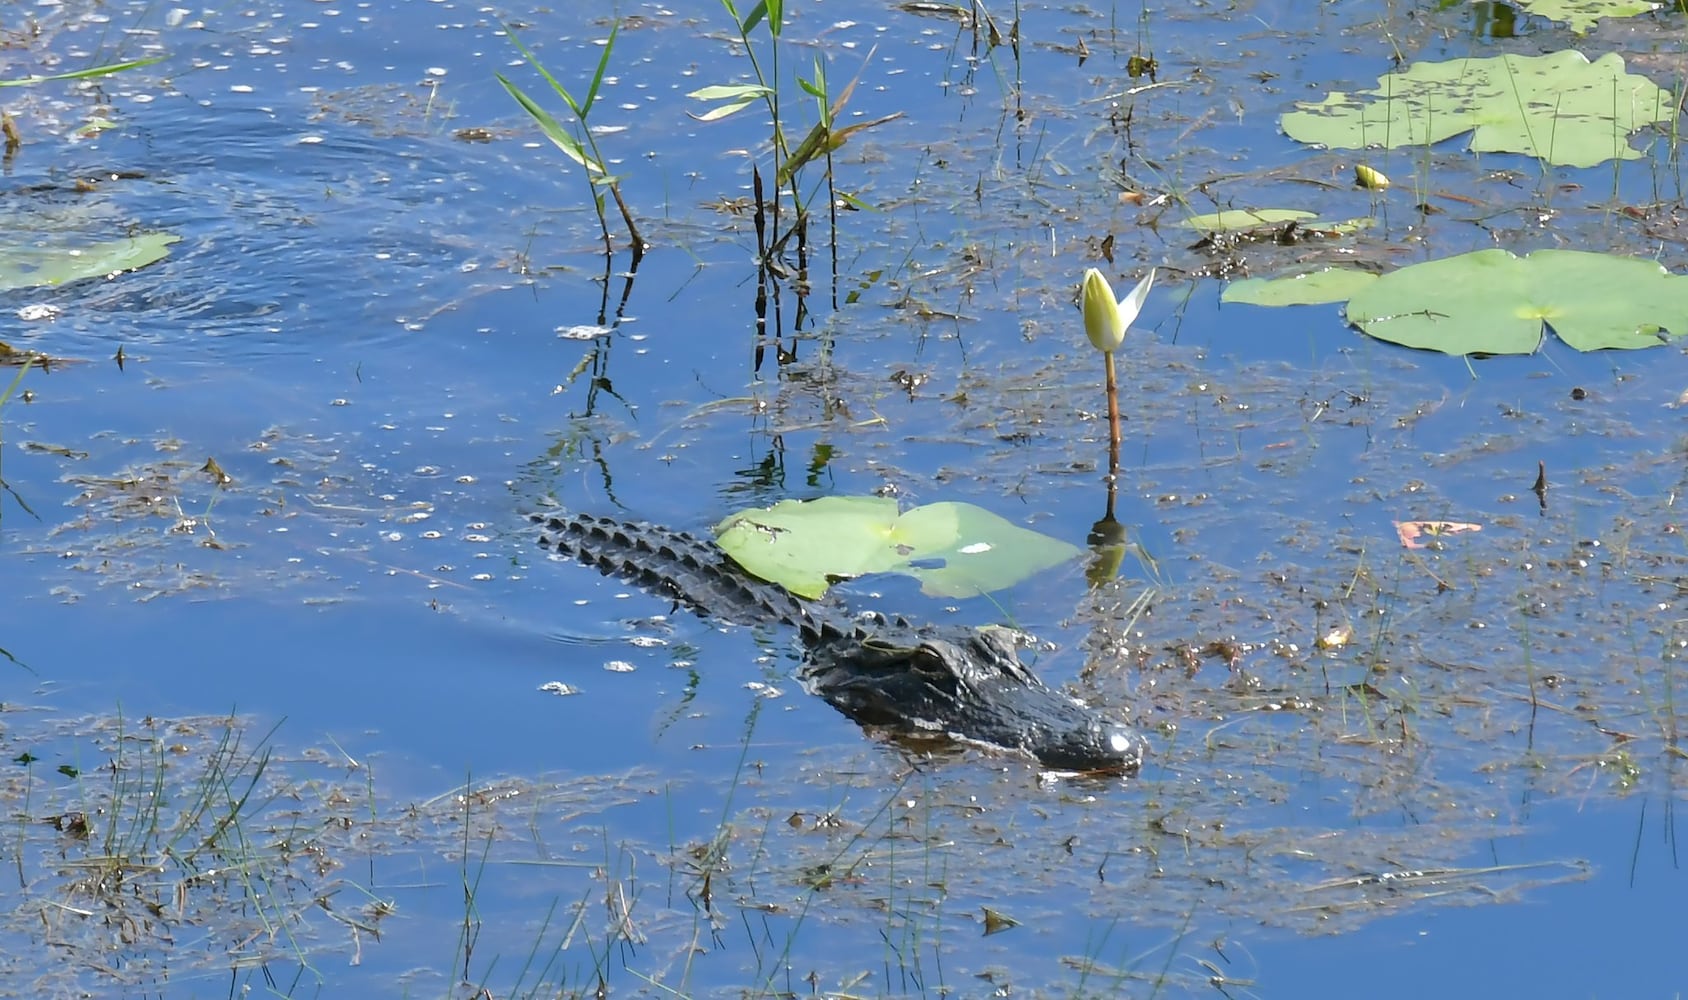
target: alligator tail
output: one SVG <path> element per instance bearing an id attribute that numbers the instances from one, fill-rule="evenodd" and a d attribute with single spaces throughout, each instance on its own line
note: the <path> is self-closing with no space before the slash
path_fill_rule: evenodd
<path id="1" fill-rule="evenodd" d="M 609 576 L 623 579 L 655 594 L 667 597 L 701 615 L 737 624 L 787 623 L 803 631 L 805 640 L 821 633 L 824 627 L 802 600 L 778 585 L 748 576 L 712 541 L 690 534 L 642 522 L 624 522 L 587 513 L 530 513 L 529 520 L 541 527 L 540 546 L 561 555 L 575 558 Z"/>

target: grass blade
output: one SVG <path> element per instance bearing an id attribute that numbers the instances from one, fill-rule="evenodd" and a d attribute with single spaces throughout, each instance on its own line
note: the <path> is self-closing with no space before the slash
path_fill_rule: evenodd
<path id="1" fill-rule="evenodd" d="M 746 99 L 719 106 L 701 114 L 687 114 L 694 119 L 701 122 L 708 122 L 722 119 L 738 112 L 754 103 L 754 99 Z"/>
<path id="2" fill-rule="evenodd" d="M 584 122 L 585 112 L 568 91 L 521 41 L 514 31 L 506 26 L 504 30 L 506 35 L 517 48 L 531 67 L 535 69 L 564 101 L 575 115 Z M 526 98 L 518 96 L 517 100 L 527 103 Z"/>
<path id="3" fill-rule="evenodd" d="M 774 93 L 771 88 L 758 84 L 745 84 L 743 85 L 709 85 L 690 92 L 686 96 L 693 99 L 709 101 L 724 100 L 749 102 Z"/>
<path id="4" fill-rule="evenodd" d="M 550 113 L 533 101 L 517 86 L 500 74 L 495 74 L 496 78 L 533 119 L 543 132 L 564 154 L 589 171 L 603 172 L 590 158 L 581 142 L 567 131 Z"/>
<path id="5" fill-rule="evenodd" d="M 31 86 L 54 81 L 95 78 L 149 65 L 162 61 L 163 55 L 79 70 L 42 76 L 36 76 L 12 80 L 0 80 L 0 87 L 12 87 Z"/>
<path id="6" fill-rule="evenodd" d="M 583 121 L 596 100 L 602 81 L 605 75 L 612 50 L 619 31 L 619 20 L 612 25 L 610 34 L 603 47 L 603 51 L 588 90 L 577 113 Z"/>
<path id="7" fill-rule="evenodd" d="M 740 24 L 741 33 L 747 36 L 762 19 L 768 16 L 769 10 L 769 0 L 762 0 L 745 15 L 744 19 Z M 729 12 L 737 16 L 732 7 L 723 0 Z M 777 30 L 773 33 L 777 36 Z"/>
<path id="8" fill-rule="evenodd" d="M 4 406 L 19 386 L 28 370 L 39 359 L 33 354 L 27 354 L 16 375 L 4 391 L 0 393 L 0 406 Z"/>

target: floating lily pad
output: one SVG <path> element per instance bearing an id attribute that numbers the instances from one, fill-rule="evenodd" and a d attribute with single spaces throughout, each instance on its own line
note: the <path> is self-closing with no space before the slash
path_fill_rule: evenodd
<path id="1" fill-rule="evenodd" d="M 1385 275 L 1354 295 L 1346 309 L 1347 320 L 1371 336 L 1406 346 L 1457 354 L 1530 354 L 1540 347 L 1544 322 L 1565 344 L 1580 351 L 1648 348 L 1688 333 L 1688 277 L 1672 275 L 1654 261 L 1578 251 L 1542 250 L 1522 258 L 1502 249 L 1490 249 L 1413 265 Z"/>
<path id="2" fill-rule="evenodd" d="M 1515 0 L 1516 4 L 1529 13 L 1566 24 L 1576 33 L 1581 34 L 1591 30 L 1599 19 L 1609 17 L 1628 17 L 1657 10 L 1664 5 L 1644 0 Z"/>
<path id="3" fill-rule="evenodd" d="M 1622 58 L 1610 53 L 1591 63 L 1578 51 L 1565 51 L 1539 56 L 1507 55 L 1489 58 L 1413 63 L 1407 70 L 1379 77 L 1379 88 L 1353 95 L 1337 92 L 1318 103 L 1304 103 L 1281 119 L 1285 134 L 1302 142 L 1342 149 L 1424 147 L 1470 131 L 1472 151 L 1523 153 L 1556 164 L 1586 168 L 1615 158 L 1632 159 L 1643 155 L 1628 145 L 1628 137 L 1639 129 L 1672 120 L 1675 102 L 1671 94 L 1641 76 L 1626 73 Z"/>
<path id="4" fill-rule="evenodd" d="M 136 237 L 72 247 L 9 247 L 0 249 L 0 290 L 59 285 L 74 281 L 102 277 L 147 266 L 166 257 L 170 246 L 181 237 L 164 233 L 152 233 Z"/>
<path id="5" fill-rule="evenodd" d="M 1034 574 L 1079 555 L 1079 550 L 1066 542 L 1017 526 L 976 505 L 951 502 L 935 503 L 900 513 L 894 500 L 876 497 L 831 497 L 808 502 L 784 501 L 770 508 L 739 512 L 723 520 L 715 529 L 719 545 L 746 571 L 809 599 L 821 596 L 833 580 L 881 572 L 894 572 L 919 578 L 924 593 L 942 597 L 968 597 L 1008 587 Z"/>
<path id="6" fill-rule="evenodd" d="M 1209 235 L 1221 233 L 1274 237 L 1286 228 L 1286 223 L 1295 223 L 1302 234 L 1330 237 L 1351 235 L 1373 225 L 1373 219 L 1363 217 L 1337 221 L 1320 221 L 1313 212 L 1293 209 L 1227 209 L 1220 212 L 1197 215 L 1177 222 L 1180 227 L 1199 230 Z"/>
<path id="7" fill-rule="evenodd" d="M 1303 210 L 1283 209 L 1231 209 L 1218 212 L 1196 215 L 1178 222 L 1181 227 L 1201 230 L 1207 232 L 1222 232 L 1245 231 L 1294 221 L 1298 222 L 1315 218 L 1315 213 Z"/>
<path id="8" fill-rule="evenodd" d="M 1350 268 L 1328 267 L 1316 271 L 1273 278 L 1249 278 L 1230 283 L 1221 295 L 1221 302 L 1278 307 L 1297 305 L 1313 305 L 1345 302 L 1377 279 L 1375 274 Z"/>

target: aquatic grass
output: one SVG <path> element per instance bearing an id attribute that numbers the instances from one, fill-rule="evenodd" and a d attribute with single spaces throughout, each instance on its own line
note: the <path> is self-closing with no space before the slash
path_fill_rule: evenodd
<path id="1" fill-rule="evenodd" d="M 4 390 L 0 392 L 0 491 L 16 496 L 5 481 L 3 468 L 3 459 L 5 451 L 5 437 L 4 410 L 6 405 L 21 384 L 27 372 L 36 359 L 34 355 L 26 354 L 16 374 Z M 0 656 L 15 665 L 34 672 L 22 661 L 5 647 L 0 645 Z M 0 501 L 0 524 L 4 524 L 4 503 Z M 27 512 L 29 508 L 19 499 L 20 506 Z"/>
<path id="2" fill-rule="evenodd" d="M 56 851 L 20 835 L 17 860 L 21 880 L 31 888 L 17 911 L 38 913 L 41 939 L 52 943 L 66 962 L 60 974 L 78 976 L 78 970 L 122 964 L 143 970 L 155 957 L 173 954 L 173 928 L 179 921 L 198 926 L 235 972 L 274 974 L 277 958 L 293 963 L 295 981 L 323 981 L 295 933 L 305 915 L 324 905 L 325 895 L 302 887 L 290 864 L 298 854 L 286 841 L 259 840 L 254 833 L 285 787 L 268 776 L 272 730 L 247 749 L 243 731 L 231 720 L 223 720 L 217 733 L 200 742 L 202 753 L 186 766 L 174 758 L 202 735 L 173 731 L 151 718 L 134 731 L 120 714 L 95 732 L 110 738 L 103 752 L 111 755 L 95 769 L 65 764 L 58 772 L 72 778 L 69 799 L 45 817 L 26 795 L 26 820 L 50 825 L 61 837 Z M 26 874 L 36 861 L 52 870 L 48 878 Z"/>
<path id="3" fill-rule="evenodd" d="M 716 833 L 697 844 L 682 848 L 670 834 L 669 889 L 672 909 L 675 876 L 683 874 L 689 884 L 683 892 L 694 908 L 689 942 L 681 948 L 673 980 L 639 967 L 633 960 L 650 944 L 635 915 L 652 883 L 639 877 L 635 851 L 603 834 L 604 859 L 595 868 L 596 889 L 588 889 L 564 914 L 560 900 L 550 902 L 512 987 L 496 988 L 491 984 L 500 959 L 493 955 L 475 977 L 464 975 L 463 986 L 478 996 L 591 996 L 614 990 L 613 967 L 663 996 L 692 996 L 695 960 L 724 946 L 725 912 L 716 900 L 726 897 L 740 916 L 756 972 L 745 982 L 747 996 L 790 996 L 804 989 L 794 966 L 817 918 L 811 911 L 836 886 L 858 882 L 864 864 L 886 872 L 892 901 L 901 890 L 897 848 L 903 839 L 896 810 L 906 778 L 888 791 L 871 817 L 819 861 L 804 867 L 795 883 L 786 881 L 794 872 L 779 871 L 779 884 L 797 887 L 803 900 L 794 910 L 782 899 L 763 900 L 761 862 L 781 856 L 771 836 L 781 817 L 766 812 L 758 831 L 746 832 L 733 818 L 731 802 L 749 769 L 748 763 L 721 796 L 726 803 Z M 466 932 L 459 939 L 472 945 L 483 938 L 478 900 L 483 890 L 481 875 L 494 861 L 466 832 L 459 846 L 465 858 L 478 853 L 479 860 L 462 862 Z M 561 970 L 565 953 L 578 946 L 588 951 L 589 965 L 572 977 Z M 892 905 L 892 920 L 881 940 L 894 943 L 896 927 L 907 927 L 905 908 Z M 813 818 L 818 829 L 827 829 L 848 804 L 848 796 L 831 811 Z M 605 920 L 600 932 L 589 931 L 586 919 L 600 900 Z M 923 837 L 921 872 L 935 871 L 929 856 L 935 836 Z M 930 949 L 931 936 L 919 927 L 908 930 L 921 949 Z M 910 958 L 909 976 L 929 983 L 933 976 Z M 473 826 L 472 801 L 463 802 L 461 824 L 465 831 Z M 748 762 L 753 745 L 748 728 L 739 756 Z M 471 972 L 479 959 L 464 965 L 461 947 L 453 965 Z M 782 931 L 774 923 L 782 914 L 792 922 Z M 922 884 L 942 883 L 942 878 L 929 875 Z"/>
<path id="4" fill-rule="evenodd" d="M 928 774 L 916 770 L 890 795 L 878 815 L 884 817 L 884 833 L 876 838 L 861 855 L 865 861 L 873 849 L 884 862 L 873 867 L 883 869 L 883 910 L 888 924 L 880 933 L 885 984 L 898 983 L 898 993 L 928 991 L 944 995 L 950 991 L 942 984 L 943 966 L 937 943 L 942 941 L 943 911 L 942 900 L 949 895 L 948 854 L 934 867 L 932 844 L 939 842 L 933 821 L 935 790 Z M 906 842 L 910 832 L 909 813 L 916 813 L 921 821 L 918 853 L 908 866 L 917 876 L 904 873 L 899 845 Z M 929 981 L 924 957 L 930 949 L 938 982 Z M 925 931 L 928 915 L 934 924 L 931 949 Z M 917 774 L 920 780 L 916 794 L 903 795 Z M 923 888 L 936 898 L 921 895 Z M 904 892 L 899 901 L 899 882 Z"/>
<path id="5" fill-rule="evenodd" d="M 30 507 L 7 483 L 4 476 L 5 431 L 4 412 L 6 405 L 21 385 L 31 366 L 39 361 L 44 364 L 41 357 L 31 352 L 14 352 L 0 341 L 0 354 L 9 358 L 21 353 L 23 359 L 11 381 L 0 394 L 0 490 L 11 497 L 25 513 L 34 514 Z M 4 523 L 5 505 L 0 501 L 0 524 Z M 0 653 L 13 662 L 19 662 L 9 653 L 0 648 Z"/>
<path id="6" fill-rule="evenodd" d="M 843 885 L 859 883 L 868 868 L 884 878 L 886 928 L 881 932 L 888 983 L 893 966 L 909 980 L 931 988 L 919 957 L 934 939 L 923 932 L 916 908 L 898 906 L 899 882 L 942 890 L 947 857 L 935 867 L 931 855 L 937 838 L 930 828 L 932 809 L 921 810 L 928 825 L 917 863 L 920 879 L 904 877 L 899 845 L 906 840 L 900 803 L 927 803 L 934 790 L 924 782 L 920 797 L 910 800 L 906 793 L 909 782 L 924 772 L 911 768 L 888 789 L 875 789 L 872 812 L 846 836 L 797 869 L 764 869 L 765 862 L 781 860 L 779 844 L 772 839 L 777 825 L 810 826 L 816 831 L 845 830 L 849 791 L 820 813 L 783 816 L 770 809 L 755 830 L 744 831 L 735 819 L 734 803 L 751 768 L 754 731 L 765 699 L 757 697 L 747 715 L 733 774 L 721 793 L 722 809 L 714 832 L 703 841 L 682 847 L 669 832 L 669 895 L 672 906 L 675 876 L 685 876 L 684 896 L 692 904 L 691 941 L 673 984 L 634 971 L 633 975 L 669 996 L 687 996 L 695 976 L 695 961 L 705 953 L 704 940 L 720 950 L 726 914 L 716 900 L 733 899 L 755 970 L 744 984 L 747 997 L 794 996 L 805 988 L 794 976 L 801 945 L 821 918 L 817 913 L 830 892 Z M 801 893 L 795 906 L 781 898 L 763 900 L 762 881 L 770 878 Z M 816 979 L 805 977 L 809 990 L 818 987 Z M 781 916 L 787 923 L 782 929 L 774 921 Z M 941 953 L 936 955 L 941 978 Z"/>
<path id="7" fill-rule="evenodd" d="M 683 997 L 713 992 L 721 981 L 746 985 L 746 995 L 790 995 L 819 990 L 874 994 L 942 993 L 946 980 L 975 971 L 976 950 L 968 932 L 978 924 L 958 915 L 966 895 L 1013 918 L 1023 885 L 988 877 L 995 864 L 975 852 L 990 847 L 993 827 L 1007 837 L 998 859 L 1064 833 L 1073 800 L 1087 787 L 1042 791 L 981 808 L 977 798 L 957 795 L 951 772 L 922 767 L 879 769 L 839 786 L 815 812 L 803 807 L 802 830 L 790 830 L 788 771 L 775 766 L 753 803 L 723 813 L 727 827 L 699 843 L 714 863 L 709 899 L 693 893 L 694 918 L 687 934 L 683 903 L 661 905 L 661 876 L 651 878 L 643 849 L 600 826 L 600 857 L 552 861 L 543 829 L 574 815 L 524 782 L 454 789 L 438 814 L 458 878 L 406 887 L 434 898 L 447 897 L 443 942 L 451 940 L 450 895 L 459 895 L 476 943 L 469 977 L 452 976 L 454 995 L 583 997 L 637 982 L 636 990 Z M 1162 873 L 1153 883 L 1177 894 L 1176 883 L 1219 863 L 1229 887 L 1236 846 L 1255 831 L 1248 818 L 1206 809 L 1197 786 L 1166 773 L 1147 786 L 1107 791 L 1140 818 L 1176 812 L 1202 811 L 1225 824 L 1202 833 L 1200 816 L 1184 836 L 1182 823 L 1122 830 L 1103 805 L 1068 852 L 1078 854 L 1071 871 L 1043 868 L 1052 883 L 1083 896 L 1092 857 L 1108 846 L 1121 861 L 1141 860 L 1140 849 L 1154 853 L 1156 838 L 1185 836 L 1183 858 L 1176 846 L 1148 865 Z M 1059 958 L 1084 985 L 1080 995 L 1099 995 L 1104 981 L 1153 983 L 1169 991 L 1197 982 L 1196 965 L 1236 983 L 1229 958 L 1189 954 L 1187 934 L 1160 944 L 1111 968 L 1101 960 L 1119 938 L 1081 931 L 1086 959 Z M 247 793 L 247 779 L 223 779 L 198 824 L 202 831 L 214 830 L 231 805 L 245 800 L 247 813 L 269 801 L 285 809 L 280 827 L 242 820 L 242 839 L 226 829 L 220 839 L 232 853 L 265 855 L 318 829 L 318 810 L 295 808 L 262 790 Z M 518 885 L 531 886 L 558 870 L 589 867 L 591 884 L 574 897 L 566 890 L 533 908 L 532 924 L 514 940 L 503 927 L 507 902 L 484 902 L 500 869 L 515 870 Z M 320 963 L 289 973 L 274 959 L 240 973 L 255 980 L 261 971 L 281 988 L 345 974 Z M 498 843 L 524 819 L 532 826 L 537 861 L 501 859 Z M 1266 733 L 1239 731 L 1258 760 L 1296 768 L 1280 751 L 1284 743 L 1255 745 Z M 156 797 L 153 769 L 132 768 L 126 797 Z M 1178 910 L 1210 924 L 1206 899 L 1174 896 Z M 696 855 L 669 852 L 670 887 L 686 876 Z M 298 925 L 329 893 L 297 893 Z M 153 821 L 132 822 L 125 813 L 112 843 L 122 844 Z M 1137 873 L 1107 871 L 1106 882 L 1131 892 Z M 374 923 L 354 915 L 336 918 L 356 933 Z M 834 780 L 825 759 L 808 776 L 823 783 Z M 703 981 L 691 965 L 720 954 Z M 437 815 L 425 804 L 403 810 L 409 817 Z M 440 968 L 461 974 L 460 955 L 443 961 Z M 761 767 L 753 744 L 744 777 Z M 1169 739 L 1161 757 L 1177 759 L 1177 739 Z M 602 803 L 601 793 L 585 792 L 579 801 Z M 1000 806 L 1013 821 L 1006 828 L 994 811 Z M 251 750 L 237 750 L 235 760 L 255 760 Z M 735 803 L 744 803 L 746 788 L 730 792 Z M 1258 878 L 1281 880 L 1267 865 Z M 736 941 L 728 929 L 736 922 L 744 933 Z M 151 760 L 157 751 L 149 745 L 139 759 Z M 1136 918 L 1123 925 L 1139 936 Z M 265 784 L 276 777 L 272 757 Z M 223 864 L 203 855 L 196 864 Z M 182 840 L 181 854 L 199 840 Z M 347 816 L 368 808 L 357 802 Z M 503 813 L 506 802 L 521 815 Z M 1169 929 L 1181 926 L 1174 912 Z"/>
<path id="8" fill-rule="evenodd" d="M 1660 631 L 1658 652 L 1650 658 L 1637 648 L 1634 653 L 1636 691 L 1641 695 L 1643 709 L 1658 728 L 1658 737 L 1665 753 L 1679 759 L 1688 759 L 1688 750 L 1683 744 L 1678 707 L 1679 673 L 1683 650 L 1688 649 L 1688 619 L 1676 618 Z M 1651 662 L 1657 664 L 1657 678 L 1650 681 L 1642 665 Z M 1632 635 L 1632 647 L 1636 644 Z"/>
<path id="9" fill-rule="evenodd" d="M 614 199 L 629 234 L 632 270 L 636 272 L 647 246 L 641 235 L 634 216 L 622 195 L 619 177 L 612 174 L 589 123 L 590 114 L 598 98 L 620 27 L 618 18 L 602 47 L 602 53 L 586 91 L 578 100 L 546 67 L 507 25 L 503 27 L 504 33 L 530 66 L 535 69 L 567 106 L 574 118 L 575 132 L 571 131 L 503 74 L 495 74 L 496 79 L 535 122 L 547 138 L 586 172 L 592 201 L 604 241 L 606 257 L 613 256 L 614 246 L 608 227 L 604 190 Z"/>
<path id="10" fill-rule="evenodd" d="M 462 983 L 471 983 L 474 954 L 482 926 L 477 904 L 481 880 L 486 871 L 495 832 L 489 827 L 480 846 L 479 858 L 472 876 L 470 870 L 470 859 L 475 856 L 471 848 L 472 826 L 471 821 L 472 807 L 476 794 L 471 772 L 466 774 L 461 796 L 462 838 L 459 848 L 459 874 L 463 904 L 456 953 L 460 958 Z M 496 955 L 486 971 L 489 976 L 496 963 Z M 486 992 L 484 980 L 479 986 L 479 992 Z"/>
<path id="11" fill-rule="evenodd" d="M 741 85 L 720 85 L 702 88 L 686 95 L 699 100 L 722 102 L 697 117 L 705 122 L 723 119 L 761 101 L 767 108 L 771 121 L 771 142 L 776 186 L 771 200 L 775 237 L 773 242 L 777 243 L 781 213 L 781 189 L 794 176 L 786 170 L 789 153 L 781 110 L 780 69 L 781 40 L 784 26 L 785 0 L 760 0 L 741 14 L 734 0 L 720 0 L 721 5 L 731 19 L 756 83 Z M 760 46 L 754 37 L 755 28 L 766 23 L 768 68 L 764 70 Z"/>
<path id="12" fill-rule="evenodd" d="M 873 862 L 875 848 L 888 844 L 888 856 L 894 861 L 899 835 L 894 826 L 896 819 L 895 807 L 916 771 L 910 770 L 888 791 L 873 812 L 839 845 L 825 853 L 821 860 L 806 867 L 800 903 L 789 913 L 791 925 L 777 954 L 772 955 L 772 971 L 766 971 L 770 963 L 770 955 L 758 948 L 758 983 L 750 996 L 789 996 L 796 985 L 789 982 L 782 988 L 776 981 L 783 974 L 789 979 L 798 940 L 826 892 L 840 883 L 855 880 L 859 869 Z M 883 911 L 888 920 L 895 920 L 895 885 L 892 881 Z M 891 926 L 880 935 L 887 948 L 893 952 Z M 845 802 L 841 802 L 823 821 L 829 823 L 842 812 Z M 871 833 L 883 818 L 886 832 L 881 836 Z M 928 852 L 932 841 L 928 839 L 923 841 Z M 749 943 L 755 948 L 753 937 Z"/>
<path id="13" fill-rule="evenodd" d="M 760 102 L 769 115 L 773 192 L 765 192 L 760 167 L 751 163 L 759 271 L 758 316 L 763 319 L 770 276 L 784 276 L 786 270 L 776 260 L 794 241 L 800 308 L 807 286 L 807 227 L 811 201 L 822 189 L 827 197 L 833 302 L 836 308 L 839 267 L 837 211 L 840 200 L 862 210 L 872 206 L 837 190 L 832 155 L 854 134 L 902 117 L 901 112 L 841 127 L 836 123 L 876 50 L 870 50 L 855 78 L 835 95 L 831 87 L 824 56 L 815 56 L 812 77 L 795 76 L 799 88 L 816 102 L 816 121 L 798 141 L 788 127 L 782 101 L 781 53 L 786 7 L 784 0 L 761 0 L 745 10 L 732 0 L 719 0 L 735 29 L 745 58 L 750 65 L 754 83 L 709 85 L 686 95 L 715 105 L 693 117 L 705 123 L 728 118 Z M 800 178 L 806 166 L 824 162 L 823 179 L 816 193 L 805 199 Z M 761 44 L 757 29 L 765 26 L 767 45 Z M 760 366 L 762 347 L 758 343 L 756 366 Z"/>
<path id="14" fill-rule="evenodd" d="M 587 866 L 602 889 L 589 886 L 565 910 L 562 896 L 552 896 L 511 982 L 494 989 L 493 982 L 505 955 L 493 951 L 478 972 L 476 954 L 486 927 L 480 907 L 485 877 L 496 864 L 568 869 L 583 867 L 575 862 L 547 860 L 537 812 L 529 815 L 529 829 L 541 856 L 538 860 L 495 862 L 491 854 L 502 825 L 490 807 L 501 797 L 493 787 L 478 787 L 469 779 L 447 795 L 456 802 L 459 831 L 457 849 L 462 908 L 451 966 L 459 977 L 459 986 L 477 997 L 576 998 L 605 995 L 612 985 L 610 960 L 617 949 L 623 951 L 623 969 L 636 978 L 645 978 L 625 960 L 648 941 L 633 922 L 633 912 L 642 889 L 628 845 L 612 846 L 607 828 L 603 832 L 603 861 Z M 596 942 L 586 924 L 596 896 L 605 913 L 601 942 Z M 565 959 L 578 940 L 583 943 L 590 963 L 575 969 L 565 967 Z M 488 805 L 484 830 L 476 834 L 476 804 Z M 531 809 L 540 811 L 546 804 L 535 798 Z"/>
<path id="15" fill-rule="evenodd" d="M 602 996 L 611 991 L 610 959 L 617 950 L 623 954 L 622 968 L 629 976 L 660 986 L 626 961 L 649 941 L 631 920 L 640 885 L 628 848 L 619 848 L 619 858 L 628 863 L 625 868 L 614 862 L 606 830 L 604 860 L 597 868 L 597 877 L 602 880 L 600 904 L 605 914 L 601 943 L 585 928 L 598 891 L 590 887 L 564 912 L 562 897 L 552 897 L 511 984 L 499 989 L 497 996 L 541 998 Z M 474 996 L 495 996 L 490 984 L 502 956 L 492 955 L 477 983 L 465 977 L 463 986 L 475 988 Z M 565 959 L 578 940 L 584 945 L 590 963 L 573 971 L 565 967 Z"/>

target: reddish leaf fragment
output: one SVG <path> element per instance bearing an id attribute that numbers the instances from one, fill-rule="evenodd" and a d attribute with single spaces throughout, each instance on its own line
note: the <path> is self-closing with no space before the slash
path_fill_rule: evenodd
<path id="1" fill-rule="evenodd" d="M 1424 537 L 1438 537 L 1466 532 L 1480 531 L 1482 526 L 1474 523 L 1441 521 L 1395 521 L 1395 526 L 1402 545 L 1409 549 L 1423 549 L 1428 543 Z"/>

